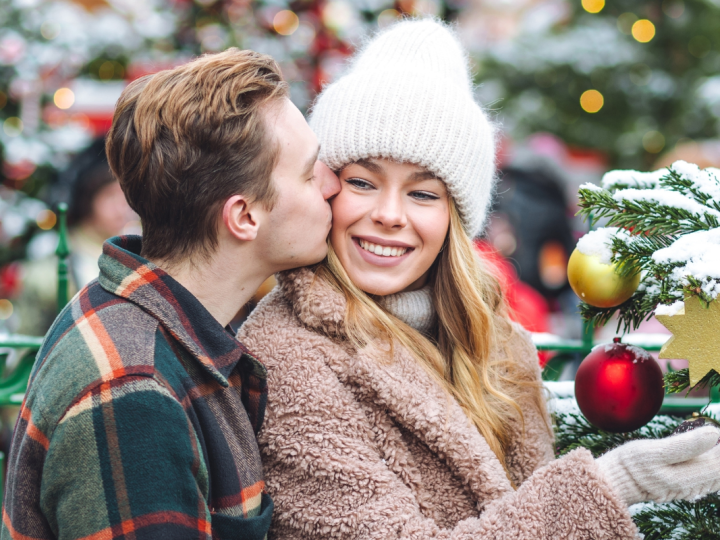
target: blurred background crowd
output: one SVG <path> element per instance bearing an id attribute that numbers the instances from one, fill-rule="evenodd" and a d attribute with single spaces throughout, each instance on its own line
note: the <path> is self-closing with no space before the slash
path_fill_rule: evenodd
<path id="1" fill-rule="evenodd" d="M 606 170 L 618 168 L 653 170 L 681 158 L 703 167 L 720 165 L 720 0 L 575 0 L 0 0 L 0 331 L 42 335 L 54 317 L 56 288 L 56 207 L 59 202 L 69 203 L 71 293 L 95 277 L 102 240 L 115 234 L 139 232 L 139 224 L 108 171 L 101 140 L 111 121 L 114 103 L 125 85 L 134 78 L 182 63 L 196 55 L 237 46 L 270 54 L 279 61 L 295 103 L 305 111 L 321 87 L 341 74 L 347 58 L 365 37 L 405 15 L 434 15 L 457 24 L 477 77 L 477 97 L 502 129 L 497 161 L 501 172 L 491 222 L 477 245 L 498 267 L 517 317 L 529 329 L 575 339 L 582 333 L 576 298 L 567 285 L 566 263 L 576 241 L 588 228 L 575 216 L 577 187 L 584 182 L 598 182 Z"/>

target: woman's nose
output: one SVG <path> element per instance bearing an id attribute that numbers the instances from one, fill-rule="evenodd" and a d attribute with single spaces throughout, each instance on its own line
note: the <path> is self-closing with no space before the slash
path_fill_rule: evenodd
<path id="1" fill-rule="evenodd" d="M 399 195 L 388 193 L 378 196 L 378 203 L 374 208 L 370 216 L 373 221 L 377 224 L 387 228 L 403 228 L 407 224 L 407 220 L 403 204 Z"/>
<path id="2" fill-rule="evenodd" d="M 340 190 L 340 183 L 336 174 L 326 165 L 322 162 L 318 160 L 315 165 L 314 173 L 319 185 L 321 193 L 326 201 L 336 195 Z"/>

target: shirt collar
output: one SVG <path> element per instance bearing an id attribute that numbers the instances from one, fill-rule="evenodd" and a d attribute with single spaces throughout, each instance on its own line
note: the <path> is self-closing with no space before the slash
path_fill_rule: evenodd
<path id="1" fill-rule="evenodd" d="M 134 303 L 156 318 L 173 337 L 179 341 L 222 386 L 228 387 L 228 377 L 244 354 L 250 362 L 250 369 L 255 377 L 266 379 L 265 367 L 230 333 L 226 330 L 188 290 L 164 271 L 139 255 L 142 244 L 141 236 L 130 236 L 113 237 L 104 243 L 99 263 L 100 270 L 99 283 L 105 290 Z"/>

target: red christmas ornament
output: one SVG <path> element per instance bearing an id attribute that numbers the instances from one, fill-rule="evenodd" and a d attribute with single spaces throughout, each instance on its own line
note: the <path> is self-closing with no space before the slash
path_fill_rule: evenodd
<path id="1" fill-rule="evenodd" d="M 657 414 L 663 402 L 664 392 L 663 376 L 660 367 L 650 354 L 640 348 L 620 343 L 620 338 L 615 338 L 613 343 L 596 346 L 580 365 L 575 378 L 575 395 L 580 409 L 590 423 L 603 430 L 616 433 L 633 431 L 645 425 Z"/>

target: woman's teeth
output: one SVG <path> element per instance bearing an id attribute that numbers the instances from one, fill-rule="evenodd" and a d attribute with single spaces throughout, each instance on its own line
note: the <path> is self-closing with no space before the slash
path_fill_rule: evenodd
<path id="1" fill-rule="evenodd" d="M 359 240 L 359 243 L 362 248 L 368 251 L 377 255 L 388 257 L 392 257 L 404 255 L 409 248 L 395 247 L 383 246 L 371 243 L 363 240 Z"/>

